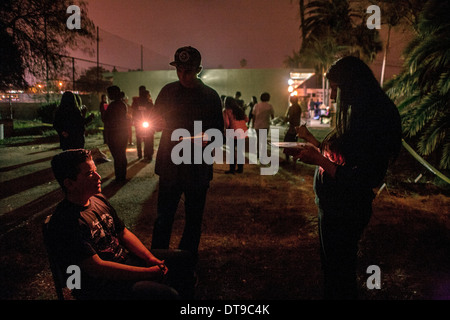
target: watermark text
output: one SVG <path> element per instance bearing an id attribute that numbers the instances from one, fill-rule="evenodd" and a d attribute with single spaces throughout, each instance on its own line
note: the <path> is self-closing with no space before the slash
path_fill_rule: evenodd
<path id="1" fill-rule="evenodd" d="M 374 289 L 381 289 L 381 271 L 379 266 L 375 265 L 371 265 L 367 267 L 366 273 L 371 274 L 368 278 L 366 282 L 367 288 L 371 290 Z"/>
<path id="2" fill-rule="evenodd" d="M 226 145 L 227 152 L 225 158 L 225 163 L 230 164 L 245 164 L 245 139 L 238 139 L 246 134 L 240 129 L 227 129 L 225 143 L 222 132 L 214 127 L 203 132 L 202 127 L 202 121 L 194 121 L 194 138 L 187 129 L 181 128 L 174 130 L 171 135 L 171 141 L 180 141 L 173 148 L 171 152 L 171 159 L 174 164 L 200 164 L 205 163 L 211 165 L 214 163 L 220 164 L 224 163 L 222 147 Z M 248 136 L 248 152 L 249 164 L 257 164 L 258 160 L 263 165 L 260 169 L 261 175 L 273 175 L 277 173 L 279 168 L 279 148 L 274 147 L 269 150 L 268 145 L 268 130 L 260 130 L 259 138 L 252 136 Z M 272 129 L 270 132 L 270 138 L 272 142 L 279 142 L 279 129 Z M 204 140 L 210 142 L 204 148 L 203 144 Z M 236 160 L 234 156 L 236 149 Z"/>
<path id="3" fill-rule="evenodd" d="M 67 14 L 71 14 L 68 18 L 66 22 L 67 28 L 70 30 L 79 29 L 77 30 L 81 29 L 81 11 L 79 6 L 75 5 L 71 5 L 67 8 L 66 12 Z"/>
<path id="4" fill-rule="evenodd" d="M 381 29 L 381 11 L 379 6 L 375 5 L 371 5 L 367 8 L 366 13 L 371 14 L 368 18 L 366 22 L 367 28 L 372 29 Z"/>

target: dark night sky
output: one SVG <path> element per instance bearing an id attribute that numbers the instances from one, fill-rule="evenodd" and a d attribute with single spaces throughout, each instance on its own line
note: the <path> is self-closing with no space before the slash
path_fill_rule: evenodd
<path id="1" fill-rule="evenodd" d="M 127 0 L 90 0 L 88 15 L 98 27 L 111 33 L 131 41 L 170 59 L 178 47 L 186 45 L 191 45 L 198 48 L 204 57 L 203 65 L 207 68 L 216 68 L 220 66 L 227 68 L 239 68 L 241 59 L 246 59 L 250 68 L 276 68 L 283 67 L 283 60 L 300 46 L 299 33 L 298 29 L 299 23 L 297 1 L 285 0 Z M 107 59 L 108 52 L 102 51 L 103 58 Z"/>

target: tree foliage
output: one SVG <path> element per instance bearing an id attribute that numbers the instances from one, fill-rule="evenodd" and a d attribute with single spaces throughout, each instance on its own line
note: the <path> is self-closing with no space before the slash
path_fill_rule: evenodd
<path id="1" fill-rule="evenodd" d="M 397 102 L 402 116 L 403 129 L 406 135 L 410 137 L 418 136 L 418 152 L 423 155 L 429 155 L 434 152 L 440 152 L 440 168 L 450 169 L 450 26 L 450 21 L 447 16 L 450 11 L 450 0 L 439 1 L 435 0 L 428 0 L 425 5 L 414 28 L 417 32 L 413 40 L 409 43 L 404 52 L 405 60 L 403 70 L 399 75 L 386 84 L 387 93 Z"/>
<path id="2" fill-rule="evenodd" d="M 408 28 L 416 26 L 419 19 L 420 13 L 422 11 L 423 7 L 427 0 L 368 0 L 359 2 L 359 8 L 365 8 L 370 5 L 376 5 L 380 7 L 381 11 L 381 24 L 386 24 L 392 26 L 403 26 Z"/>
<path id="3" fill-rule="evenodd" d="M 26 76 L 29 74 L 38 78 L 46 78 L 47 72 L 51 78 L 63 68 L 62 57 L 67 54 L 69 48 L 81 47 L 88 42 L 95 40 L 95 28 L 93 22 L 87 17 L 87 6 L 85 1 L 57 0 L 1 0 L 0 5 L 0 40 L 2 44 L 0 52 L 0 89 L 6 89 L 12 87 L 23 87 L 27 85 Z M 79 5 L 81 12 L 81 29 L 71 30 L 67 28 L 66 21 L 70 15 L 66 12 L 68 7 L 73 4 Z"/>
<path id="4" fill-rule="evenodd" d="M 24 62 L 20 58 L 20 54 L 19 50 L 17 46 L 14 42 L 12 36 L 6 32 L 0 24 L 0 39 L 1 43 L 0 50 L 0 90 L 4 90 L 12 86 L 12 87 L 21 88 L 26 87 L 25 73 L 25 69 Z"/>
<path id="5" fill-rule="evenodd" d="M 76 90 L 86 92 L 106 92 L 107 87 L 111 86 L 113 84 L 112 81 L 103 78 L 103 74 L 109 71 L 101 67 L 91 67 L 84 72 L 75 83 Z"/>
<path id="6" fill-rule="evenodd" d="M 360 10 L 356 10 L 352 8 L 349 0 L 314 0 L 304 4 L 302 0 L 300 3 L 301 22 L 300 28 L 302 37 L 302 44 L 298 53 L 294 52 L 293 56 L 286 59 L 285 64 L 291 66 L 298 62 L 297 68 L 300 64 L 312 67 L 315 67 L 317 72 L 321 72 L 327 69 L 338 57 L 346 55 L 355 55 L 366 61 L 373 61 L 377 53 L 382 50 L 382 46 L 377 29 L 368 29 L 366 25 L 366 13 Z"/>

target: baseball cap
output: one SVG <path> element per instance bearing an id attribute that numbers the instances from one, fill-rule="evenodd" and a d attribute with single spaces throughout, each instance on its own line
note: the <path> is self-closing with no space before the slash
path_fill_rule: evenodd
<path id="1" fill-rule="evenodd" d="M 174 56 L 174 61 L 169 64 L 176 67 L 178 67 L 179 66 L 191 70 L 200 67 L 201 63 L 201 56 L 200 52 L 196 49 L 190 46 L 184 46 L 186 47 L 182 47 L 177 50 Z"/>

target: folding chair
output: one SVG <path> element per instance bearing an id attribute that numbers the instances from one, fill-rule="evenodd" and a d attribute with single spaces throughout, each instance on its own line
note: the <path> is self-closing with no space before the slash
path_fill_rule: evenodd
<path id="1" fill-rule="evenodd" d="M 47 216 L 47 217 L 43 225 L 43 233 L 44 243 L 48 257 L 51 271 L 58 300 L 65 300 L 63 290 L 66 286 L 64 278 L 64 273 L 51 251 L 51 247 L 49 246 L 48 231 L 48 224 L 51 216 Z"/>

